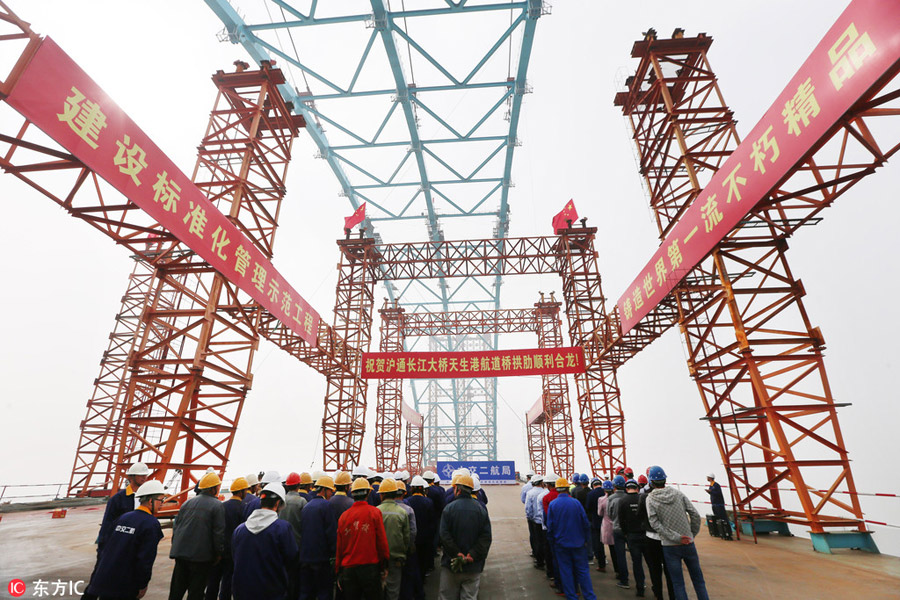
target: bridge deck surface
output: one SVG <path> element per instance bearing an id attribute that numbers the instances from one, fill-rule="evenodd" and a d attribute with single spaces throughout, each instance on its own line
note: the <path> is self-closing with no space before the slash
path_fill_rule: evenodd
<path id="1" fill-rule="evenodd" d="M 794 599 L 799 598 L 832 599 L 863 598 L 875 599 L 900 597 L 900 558 L 845 550 L 829 556 L 814 552 L 808 539 L 762 536 L 758 545 L 749 540 L 729 542 L 709 537 L 704 529 L 697 540 L 701 563 L 711 597 L 738 599 Z M 39 579 L 48 582 L 89 579 L 96 549 L 93 544 L 103 512 L 101 506 L 69 509 L 66 519 L 51 519 L 47 510 L 3 514 L 0 528 L 0 598 L 9 598 L 5 583 L 14 578 L 25 580 L 29 590 L 23 598 L 33 597 L 33 583 Z M 494 535 L 494 541 L 482 581 L 480 597 L 486 600 L 559 598 L 550 589 L 542 572 L 534 569 L 528 554 L 527 533 L 517 486 L 487 488 Z M 165 537 L 160 544 L 152 581 L 145 599 L 156 600 L 166 599 L 173 561 L 168 558 L 172 530 L 164 529 Z M 592 572 L 595 592 L 601 599 L 633 598 L 636 590 L 617 589 L 610 567 L 607 573 Z M 437 598 L 437 574 L 426 580 L 427 598 Z"/>

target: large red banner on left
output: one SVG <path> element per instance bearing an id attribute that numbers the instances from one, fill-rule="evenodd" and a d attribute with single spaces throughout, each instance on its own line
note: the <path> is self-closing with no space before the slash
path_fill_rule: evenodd
<path id="1" fill-rule="evenodd" d="M 564 348 L 486 351 L 472 352 L 399 352 L 363 353 L 361 377 L 371 379 L 420 379 L 502 377 L 508 376 L 580 373 L 586 370 L 582 346 Z"/>
<path id="2" fill-rule="evenodd" d="M 54 41 L 46 37 L 6 100 L 11 106 L 147 213 L 216 269 L 312 346 L 316 345 L 320 316 L 278 272 L 271 263 L 241 231 L 207 199 L 203 193 Z"/>

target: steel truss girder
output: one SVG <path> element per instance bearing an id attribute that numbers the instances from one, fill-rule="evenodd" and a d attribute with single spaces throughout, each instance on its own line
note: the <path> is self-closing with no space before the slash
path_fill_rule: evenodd
<path id="1" fill-rule="evenodd" d="M 898 114 L 897 65 L 821 139 L 796 169 L 691 273 L 629 342 L 615 337 L 608 342 L 606 355 L 625 360 L 677 321 L 689 349 L 688 367 L 697 385 L 729 477 L 734 503 L 741 514 L 806 525 L 818 533 L 828 527 L 852 526 L 866 531 L 859 503 L 824 364 L 822 334 L 811 323 L 804 307 L 802 282 L 794 278 L 786 260 L 787 238 L 802 225 L 817 223 L 817 214 L 897 151 L 900 144 L 873 136 L 875 122 Z M 702 182 L 723 163 L 740 142 L 732 114 L 724 102 L 705 54 L 712 39 L 703 37 L 677 40 L 648 40 L 636 43 L 634 53 L 641 61 L 628 90 L 617 95 L 616 101 L 630 121 L 662 238 L 702 188 Z M 797 491 L 800 510 L 786 508 L 777 486 L 786 478 Z M 848 503 L 836 498 L 836 492 L 850 494 Z"/>
<path id="2" fill-rule="evenodd" d="M 542 474 L 547 472 L 546 469 L 547 445 L 546 440 L 545 425 L 543 421 L 536 421 L 526 425 L 527 442 L 531 467 L 536 473 Z"/>

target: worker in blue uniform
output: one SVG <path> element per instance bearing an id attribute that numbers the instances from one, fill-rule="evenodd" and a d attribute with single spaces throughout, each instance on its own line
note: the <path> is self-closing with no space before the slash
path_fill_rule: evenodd
<path id="1" fill-rule="evenodd" d="M 558 496 L 549 503 L 547 514 L 547 536 L 551 538 L 561 586 L 567 600 L 578 600 L 577 588 L 581 587 L 581 595 L 584 600 L 597 600 L 593 590 L 588 565 L 588 555 L 591 536 L 589 522 L 581 502 L 571 497 L 569 491 L 569 482 L 564 478 L 558 478 L 555 485 Z"/>
<path id="2" fill-rule="evenodd" d="M 436 474 L 430 470 L 426 470 L 422 476 L 429 485 L 426 490 L 426 495 L 432 502 L 434 507 L 436 524 L 440 522 L 441 517 L 445 504 L 445 500 L 444 496 L 445 492 L 444 488 L 440 485 L 440 481 Z M 432 549 L 430 555 L 430 559 L 427 563 L 427 572 L 433 571 L 435 558 L 437 557 L 437 549 L 439 541 L 439 531 L 436 525 L 432 545 Z"/>
<path id="3" fill-rule="evenodd" d="M 141 485 L 134 494 L 139 503 L 138 509 L 127 512 L 118 518 L 112 526 L 106 541 L 104 549 L 86 592 L 90 597 L 111 598 L 143 598 L 152 575 L 152 568 L 156 558 L 158 542 L 164 537 L 159 522 L 153 515 L 164 495 L 164 488 L 158 480 L 150 480 Z"/>
<path id="4" fill-rule="evenodd" d="M 106 541 L 112 532 L 115 522 L 123 515 L 136 509 L 134 493 L 142 484 L 146 482 L 151 472 L 146 464 L 139 462 L 132 465 L 126 472 L 125 476 L 128 482 L 125 488 L 119 491 L 108 500 L 96 542 L 97 546 L 97 559 L 89 583 L 93 580 Z M 82 597 L 85 600 L 95 600 L 96 596 L 86 592 Z"/>
<path id="5" fill-rule="evenodd" d="M 300 549 L 300 600 L 331 600 L 334 586 L 334 570 L 333 561 L 336 555 L 337 523 L 334 512 L 328 501 L 334 493 L 335 485 L 332 476 L 321 476 L 314 484 L 314 493 L 301 513 L 301 521 L 302 541 Z"/>
<path id="6" fill-rule="evenodd" d="M 260 508 L 254 511 L 247 520 L 234 531 L 232 542 L 232 554 L 234 563 L 233 592 L 235 600 L 288 600 L 289 572 L 297 568 L 298 549 L 291 526 L 287 521 L 278 519 L 277 513 L 284 504 L 285 492 L 281 483 L 271 482 L 260 493 Z"/>

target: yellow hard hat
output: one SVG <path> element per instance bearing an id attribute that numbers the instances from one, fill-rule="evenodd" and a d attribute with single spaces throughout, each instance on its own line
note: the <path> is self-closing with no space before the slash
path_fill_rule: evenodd
<path id="1" fill-rule="evenodd" d="M 300 485 L 308 484 L 312 484 L 313 482 L 311 475 L 307 472 L 304 472 L 300 474 Z"/>
<path id="2" fill-rule="evenodd" d="M 397 480 L 396 482 L 398 489 L 405 491 L 406 491 L 406 487 L 405 482 L 401 480 Z"/>
<path id="3" fill-rule="evenodd" d="M 451 485 L 455 485 L 458 483 L 459 477 L 463 474 L 459 473 L 455 473 L 457 474 L 454 474 L 451 480 Z"/>
<path id="4" fill-rule="evenodd" d="M 230 487 L 230 490 L 232 493 L 244 490 L 250 488 L 250 485 L 246 479 L 241 476 L 233 481 Z"/>
<path id="5" fill-rule="evenodd" d="M 315 483 L 315 487 L 319 487 L 331 489 L 333 492 L 335 488 L 335 483 L 333 478 L 324 474 L 323 476 L 319 477 Z"/>
<path id="6" fill-rule="evenodd" d="M 382 481 L 378 490 L 380 494 L 395 492 L 399 489 L 395 480 L 391 478 L 387 478 Z"/>
<path id="7" fill-rule="evenodd" d="M 366 478 L 357 478 L 353 483 L 351 489 L 351 493 L 360 490 L 369 490 L 373 489 Z"/>
<path id="8" fill-rule="evenodd" d="M 352 480 L 351 476 L 348 472 L 344 471 L 340 471 L 336 476 L 334 480 L 335 485 L 347 485 L 351 484 Z"/>
<path id="9" fill-rule="evenodd" d="M 456 479 L 456 483 L 453 485 L 464 486 L 470 490 L 474 489 L 474 482 L 471 476 L 467 475 L 459 475 Z"/>
<path id="10" fill-rule="evenodd" d="M 555 483 L 555 487 L 558 488 L 568 488 L 570 485 L 569 481 L 565 478 L 558 478 Z"/>
<path id="11" fill-rule="evenodd" d="M 206 473 L 199 481 L 198 488 L 201 490 L 211 488 L 220 485 L 221 481 L 217 473 Z"/>

